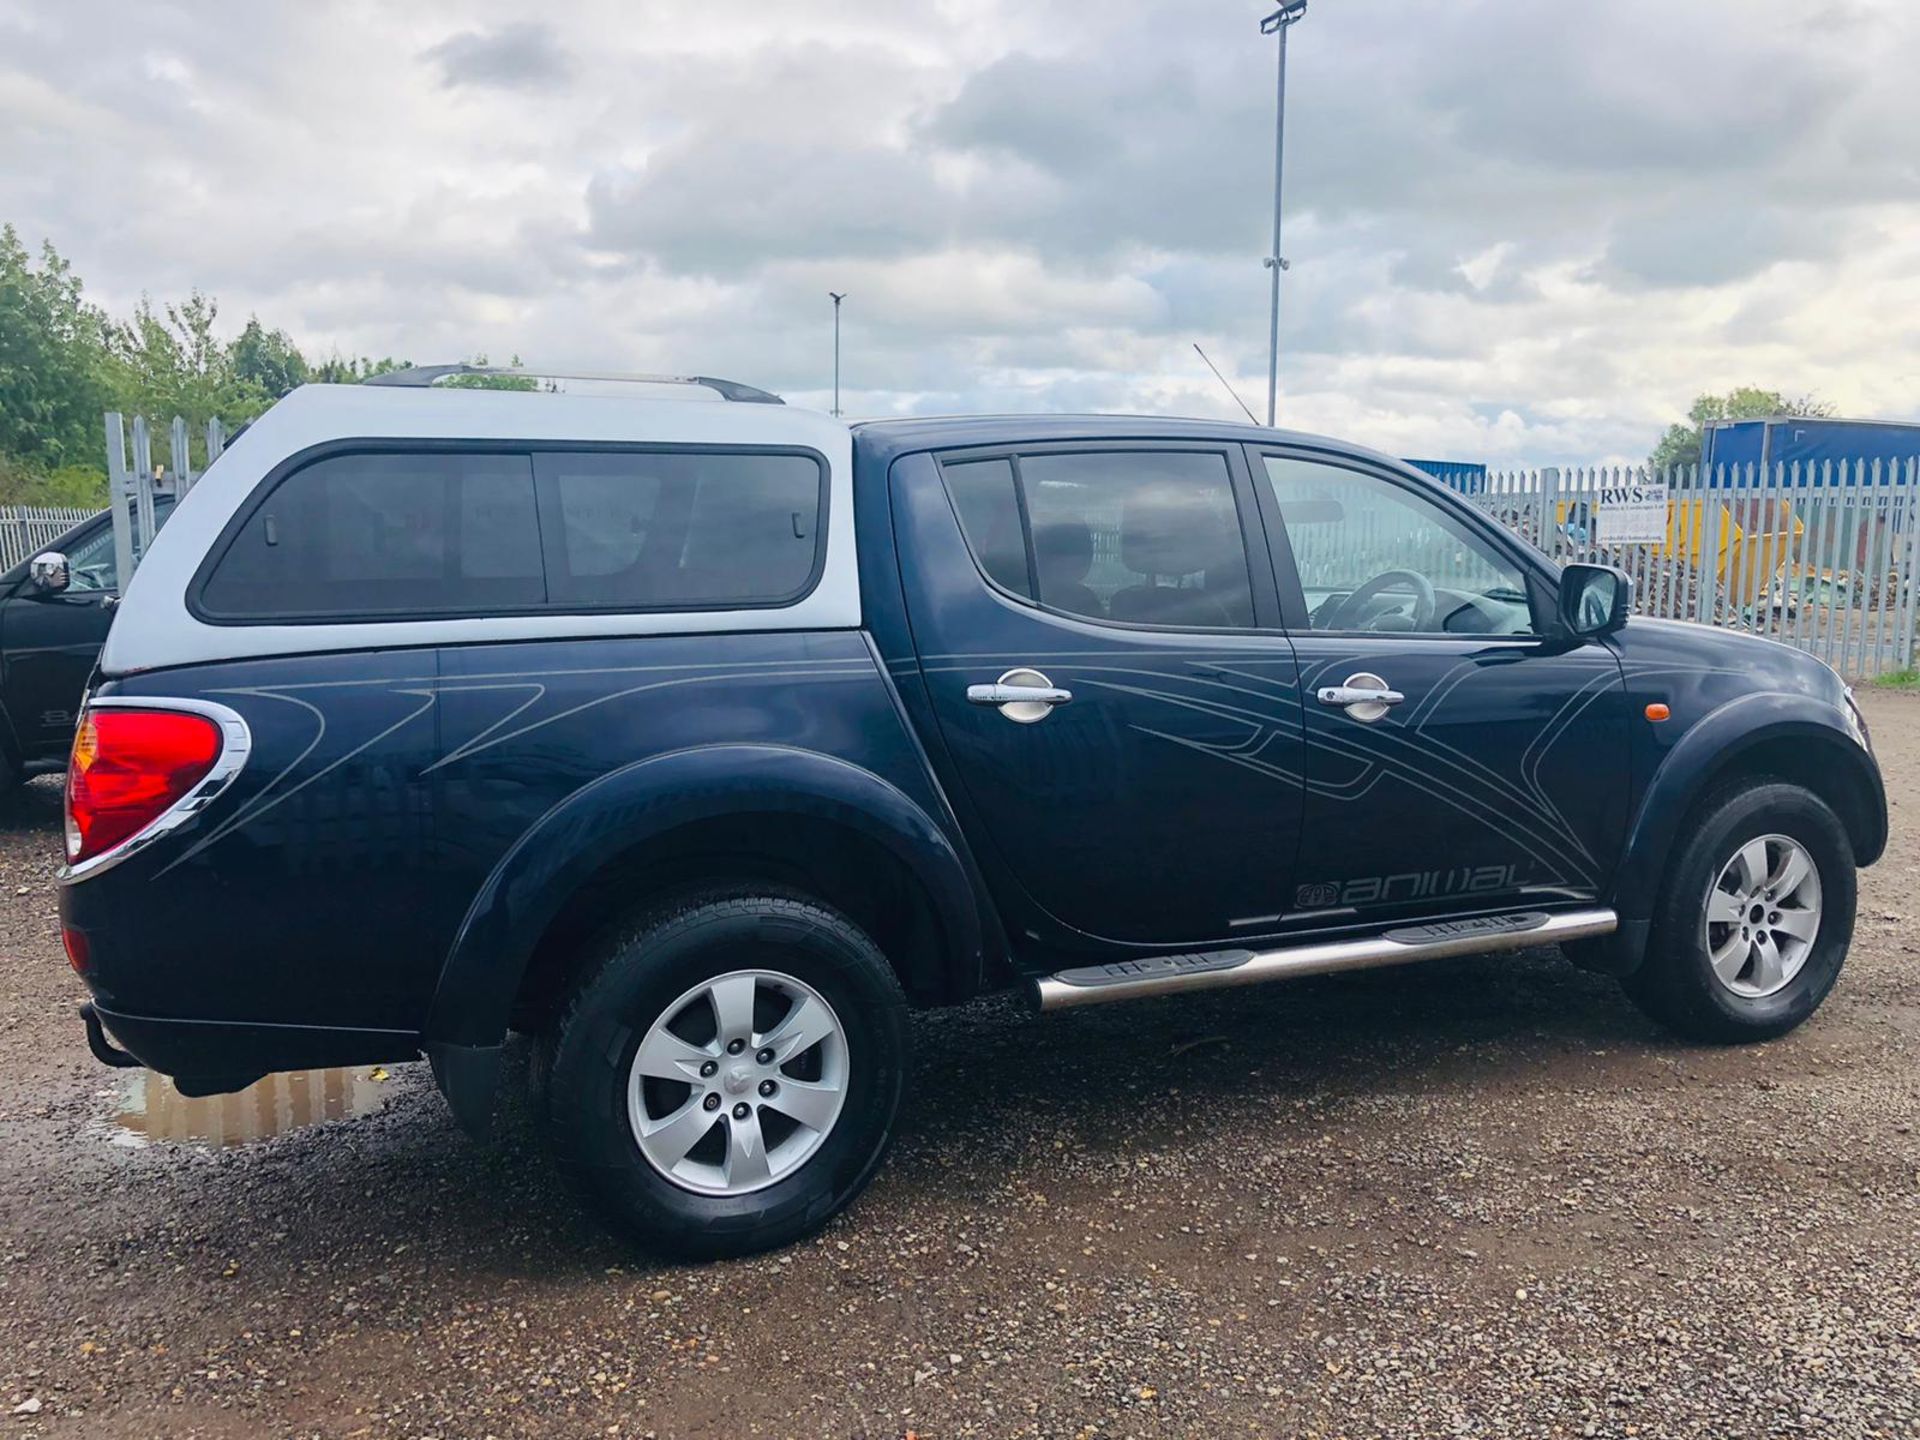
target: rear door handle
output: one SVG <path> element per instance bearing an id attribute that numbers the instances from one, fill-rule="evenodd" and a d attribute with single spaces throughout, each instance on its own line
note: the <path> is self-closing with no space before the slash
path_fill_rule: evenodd
<path id="1" fill-rule="evenodd" d="M 1032 702 L 1050 706 L 1071 702 L 1071 691 L 1059 688 L 995 683 L 969 685 L 967 692 L 968 701 L 977 705 L 1000 706 L 1008 704 Z"/>
<path id="2" fill-rule="evenodd" d="M 1031 724 L 1045 718 L 1055 707 L 1072 701 L 1072 691 L 1052 685 L 1048 677 L 1037 671 L 1023 667 L 1007 671 L 994 683 L 969 685 L 965 696 L 971 704 L 997 707 L 1003 716 L 1018 723 Z"/>
<path id="3" fill-rule="evenodd" d="M 1397 705 L 1405 701 L 1405 695 L 1401 692 L 1386 688 L 1377 688 L 1346 685 L 1322 687 L 1318 692 L 1318 701 L 1329 706 L 1342 707 L 1359 704 Z"/>

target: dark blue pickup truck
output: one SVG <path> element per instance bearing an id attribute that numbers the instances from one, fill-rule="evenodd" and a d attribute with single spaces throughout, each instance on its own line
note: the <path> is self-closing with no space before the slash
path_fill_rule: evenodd
<path id="1" fill-rule="evenodd" d="M 1404 463 L 1326 440 L 1233 424 L 1111 417 L 900 420 L 851 427 L 726 381 L 668 399 L 433 388 L 429 370 L 390 386 L 298 389 L 207 471 L 145 558 L 106 644 L 69 764 L 62 927 L 97 1055 L 166 1072 L 189 1094 L 233 1090 L 272 1070 L 425 1057 L 463 1124 L 487 1123 L 510 1030 L 541 1037 L 543 1116 L 562 1166 L 642 1240 L 691 1254 L 733 1254 L 816 1228 L 862 1189 L 885 1152 L 907 1078 L 908 1010 L 1020 986 L 1043 1010 L 1555 942 L 1685 1037 L 1723 1042 L 1774 1037 L 1808 1018 L 1837 979 L 1852 933 L 1856 870 L 1882 853 L 1887 805 L 1864 725 L 1838 677 L 1796 650 L 1703 628 L 1630 618 L 1627 578 L 1602 566 L 1557 567 Z"/>

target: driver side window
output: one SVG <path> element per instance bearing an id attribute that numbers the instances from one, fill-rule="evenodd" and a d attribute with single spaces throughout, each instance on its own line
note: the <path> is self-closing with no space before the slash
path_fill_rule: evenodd
<path id="1" fill-rule="evenodd" d="M 70 581 L 67 593 L 115 591 L 119 588 L 114 528 L 109 524 L 100 527 L 85 540 L 68 551 Z"/>
<path id="2" fill-rule="evenodd" d="M 1265 479 L 1280 512 L 1313 630 L 1450 635 L 1526 635 L 1534 632 L 1521 569 L 1429 498 L 1374 475 L 1292 457 L 1265 456 Z"/>

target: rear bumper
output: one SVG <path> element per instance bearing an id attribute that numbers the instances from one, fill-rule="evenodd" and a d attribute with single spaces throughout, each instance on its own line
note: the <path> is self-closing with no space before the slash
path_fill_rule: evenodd
<path id="1" fill-rule="evenodd" d="M 91 1050 L 106 1064 L 118 1066 L 133 1061 L 174 1078 L 181 1090 L 192 1095 L 237 1090 L 269 1073 L 344 1065 L 401 1062 L 419 1058 L 421 1038 L 413 1032 L 176 1019 L 133 1015 L 95 1004 L 82 1008 Z"/>

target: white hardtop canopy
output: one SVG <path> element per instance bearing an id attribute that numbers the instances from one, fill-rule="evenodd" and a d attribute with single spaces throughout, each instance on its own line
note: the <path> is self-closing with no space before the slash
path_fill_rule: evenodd
<path id="1" fill-rule="evenodd" d="M 404 385 L 309 385 L 291 392 L 238 436 L 198 482 L 159 533 L 128 586 L 102 655 L 101 668 L 108 675 L 182 664 L 279 654 L 592 635 L 843 628 L 860 624 L 851 481 L 851 434 L 846 424 L 822 413 L 775 403 L 738 403 L 703 389 L 667 391 L 662 387 L 593 395 Z M 552 448 L 575 444 L 688 445 L 790 447 L 818 452 L 830 469 L 826 568 L 816 589 L 794 605 L 772 610 L 578 615 L 554 614 L 314 624 L 211 625 L 189 612 L 186 593 L 204 557 L 262 480 L 285 462 L 322 445 L 383 440 L 486 442 Z"/>

